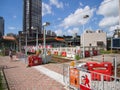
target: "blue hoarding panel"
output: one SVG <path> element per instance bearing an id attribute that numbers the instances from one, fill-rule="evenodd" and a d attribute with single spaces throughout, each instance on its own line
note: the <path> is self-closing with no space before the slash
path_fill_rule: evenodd
<path id="1" fill-rule="evenodd" d="M 112 43 L 113 41 L 112 46 L 114 48 L 120 48 L 120 38 L 113 38 L 113 39 Z"/>

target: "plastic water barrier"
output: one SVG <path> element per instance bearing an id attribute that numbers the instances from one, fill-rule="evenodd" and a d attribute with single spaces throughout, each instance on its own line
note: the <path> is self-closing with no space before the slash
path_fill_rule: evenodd
<path id="1" fill-rule="evenodd" d="M 86 70 L 81 68 L 73 68 L 73 67 L 71 68 L 68 64 L 64 64 L 63 67 L 63 79 L 65 80 L 63 80 L 67 87 L 69 88 L 73 88 L 75 90 L 120 90 L 120 78 L 116 77 L 118 78 L 116 78 L 113 76 L 103 74 L 91 71 Z"/>

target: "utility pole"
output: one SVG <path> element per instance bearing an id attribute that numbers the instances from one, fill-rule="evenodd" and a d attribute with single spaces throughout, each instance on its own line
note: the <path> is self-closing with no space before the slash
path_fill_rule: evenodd
<path id="1" fill-rule="evenodd" d="M 119 1 L 119 27 L 120 25 L 120 0 Z"/>

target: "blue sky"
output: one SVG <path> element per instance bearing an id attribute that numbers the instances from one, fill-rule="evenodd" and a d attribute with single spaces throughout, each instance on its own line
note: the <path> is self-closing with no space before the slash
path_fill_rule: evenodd
<path id="1" fill-rule="evenodd" d="M 46 27 L 47 31 L 48 29 L 53 31 L 56 32 L 57 35 L 73 35 L 74 33 L 78 33 L 79 36 L 83 31 L 83 27 L 84 25 L 85 29 L 91 29 L 95 31 L 96 30 L 100 29 L 108 33 L 113 32 L 111 31 L 115 29 L 114 28 L 118 27 L 119 18 L 119 14 L 118 9 L 119 8 L 118 4 L 118 0 L 42 0 L 42 18 L 43 22 L 49 22 L 52 24 L 48 27 Z M 5 21 L 5 34 L 10 33 L 14 33 L 16 34 L 19 33 L 17 32 L 22 30 L 23 10 L 23 0 L 0 0 L 0 16 L 4 17 Z M 89 18 L 82 18 L 86 15 L 89 15 Z"/>

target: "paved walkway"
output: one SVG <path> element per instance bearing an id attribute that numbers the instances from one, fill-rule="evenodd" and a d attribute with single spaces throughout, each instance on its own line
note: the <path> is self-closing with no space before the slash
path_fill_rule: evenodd
<path id="1" fill-rule="evenodd" d="M 63 75 L 62 77 L 63 69 L 63 64 L 53 63 L 42 65 L 31 67 L 27 67 L 26 68 L 27 64 L 26 65 L 24 59 L 11 61 L 10 60 L 8 56 L 4 57 L 0 56 L 0 66 L 5 66 L 5 70 L 4 68 L 5 73 L 10 89 L 11 90 L 66 90 L 65 87 L 63 80 Z M 104 57 L 105 61 L 108 60 L 112 62 L 113 60 L 113 55 L 108 56 L 108 55 Z M 95 56 L 94 58 L 98 59 L 95 61 L 99 61 L 99 58 L 101 62 L 103 60 L 102 56 Z M 120 60 L 120 55 L 117 55 L 117 62 L 119 62 Z M 83 60 L 85 61 L 89 61 L 89 58 L 85 59 L 87 60 Z M 79 60 L 82 61 L 82 60 L 83 59 Z"/>
<path id="2" fill-rule="evenodd" d="M 48 69 L 47 66 L 50 67 L 52 66 L 53 68 L 52 64 L 40 65 L 41 66 L 30 67 L 26 67 L 27 65 L 23 62 L 20 60 L 18 60 L 10 61 L 8 56 L 2 57 L 1 55 L 0 58 L 0 66 L 5 66 L 5 70 L 4 68 L 5 73 L 8 83 L 10 90 L 66 90 L 65 87 L 64 83 L 62 77 L 63 79 L 61 72 L 62 74 L 62 67 L 60 70 L 61 64 L 55 65 L 54 66 L 55 69 L 53 70 Z M 48 74 L 45 73 L 45 69 L 46 71 Z M 55 67 L 58 66 L 59 68 Z M 58 72 L 55 72 L 56 71 Z"/>

